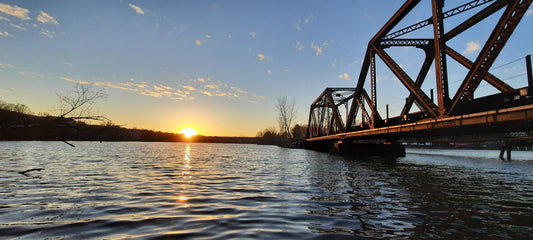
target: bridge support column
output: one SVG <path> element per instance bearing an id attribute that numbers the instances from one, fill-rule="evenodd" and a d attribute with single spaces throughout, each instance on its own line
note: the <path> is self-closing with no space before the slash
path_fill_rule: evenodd
<path id="1" fill-rule="evenodd" d="M 507 152 L 507 156 L 506 156 L 507 161 L 511 161 L 511 151 L 512 147 L 510 145 L 506 144 L 504 144 L 506 145 L 502 147 L 500 153 L 499 157 L 501 160 L 505 160 L 504 157 L 505 152 Z"/>

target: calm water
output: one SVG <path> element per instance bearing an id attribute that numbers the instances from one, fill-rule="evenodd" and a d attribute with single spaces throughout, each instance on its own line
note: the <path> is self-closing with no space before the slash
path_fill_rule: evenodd
<path id="1" fill-rule="evenodd" d="M 111 143 L 77 142 L 74 149 L 61 142 L 0 142 L 0 238 L 21 239 L 168 239 L 184 238 L 205 239 L 320 239 L 325 238 L 344 239 L 378 239 L 383 238 L 428 239 L 473 238 L 492 239 L 531 238 L 533 234 L 533 160 L 533 152 L 513 152 L 513 157 L 521 161 L 503 162 L 497 159 L 499 151 L 408 150 L 407 157 L 398 159 L 397 164 L 349 159 L 311 151 L 254 145 L 163 143 Z M 36 168 L 43 169 L 23 173 L 18 172 Z"/>

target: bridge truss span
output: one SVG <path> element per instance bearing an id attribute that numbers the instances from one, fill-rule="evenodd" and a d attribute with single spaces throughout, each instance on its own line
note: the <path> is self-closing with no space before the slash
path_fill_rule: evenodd
<path id="1" fill-rule="evenodd" d="M 310 107 L 308 141 L 353 139 L 379 136 L 384 139 L 399 138 L 413 132 L 431 134 L 440 131 L 448 131 L 454 134 L 462 133 L 453 129 L 476 130 L 480 126 L 498 126 L 499 130 L 495 128 L 485 128 L 491 131 L 526 131 L 531 132 L 533 119 L 533 85 L 530 62 L 528 68 L 528 81 L 520 88 L 513 87 L 489 72 L 493 64 L 529 7 L 533 0 L 477 0 L 453 7 L 448 7 L 443 0 L 431 0 L 431 12 L 421 21 L 410 25 L 403 22 L 404 18 L 421 3 L 421 0 L 407 0 L 369 42 L 355 88 L 327 88 Z M 377 84 L 378 70 L 375 63 L 379 59 L 401 83 L 408 94 L 400 115 L 389 117 L 388 104 L 385 113 L 378 112 L 378 93 Z M 475 58 L 465 56 L 451 46 L 448 42 L 490 17 L 497 18 L 496 26 L 487 34 L 488 38 Z M 411 48 L 422 49 L 425 56 L 417 74 L 412 76 L 405 70 L 400 60 L 389 53 L 389 48 Z M 448 81 L 448 61 L 455 61 L 456 65 L 462 66 L 467 70 L 459 87 L 451 91 Z M 483 80 L 498 92 L 489 96 L 475 97 L 474 93 L 479 87 Z M 466 12 L 470 12 L 462 22 L 444 23 L 447 19 Z M 403 38 L 404 35 L 411 34 L 431 26 L 433 31 L 417 32 L 422 38 Z M 421 87 L 428 81 L 434 81 L 435 88 L 428 92 Z M 429 72 L 433 72 L 434 80 L 429 80 Z M 395 30 L 400 23 L 407 27 Z M 496 121 L 483 122 L 483 118 Z M 417 128 L 428 128 L 423 131 Z"/>

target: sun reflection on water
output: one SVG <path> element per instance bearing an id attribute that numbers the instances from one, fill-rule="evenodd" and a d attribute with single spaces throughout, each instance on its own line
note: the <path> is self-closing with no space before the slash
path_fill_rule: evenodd
<path id="1" fill-rule="evenodd" d="M 189 183 L 190 185 L 190 179 L 193 177 L 190 175 L 191 163 L 191 148 L 190 144 L 187 144 L 184 153 L 183 161 L 181 185 L 181 190 L 178 194 L 178 196 L 176 200 L 176 202 L 186 204 L 182 206 L 186 208 L 188 207 L 188 202 L 189 198 L 186 193 L 188 189 Z"/>

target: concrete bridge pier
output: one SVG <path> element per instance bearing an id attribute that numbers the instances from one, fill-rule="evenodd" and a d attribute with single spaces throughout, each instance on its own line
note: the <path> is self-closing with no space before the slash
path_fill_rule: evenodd
<path id="1" fill-rule="evenodd" d="M 394 158 L 399 157 L 405 157 L 405 147 L 397 142 L 373 142 L 357 141 L 343 140 L 339 140 L 334 146 L 339 152 L 344 155 L 361 156 L 373 156 L 390 157 Z"/>
<path id="2" fill-rule="evenodd" d="M 307 143 L 307 148 L 313 150 L 357 157 L 367 157 L 371 156 L 390 157 L 394 158 L 399 157 L 405 157 L 405 147 L 397 142 L 390 142 L 368 141 L 357 141 L 346 139 L 341 140 L 335 139 L 337 140 L 331 140 L 313 141 Z"/>

